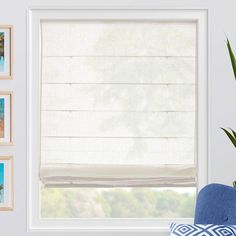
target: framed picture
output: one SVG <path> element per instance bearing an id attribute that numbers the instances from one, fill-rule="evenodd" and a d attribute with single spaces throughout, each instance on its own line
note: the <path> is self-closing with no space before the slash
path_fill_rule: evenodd
<path id="1" fill-rule="evenodd" d="M 12 79 L 12 26 L 1 26 L 0 24 L 0 79 Z"/>
<path id="2" fill-rule="evenodd" d="M 12 93 L 10 92 L 0 92 L 0 145 L 12 145 Z"/>
<path id="3" fill-rule="evenodd" d="M 0 156 L 0 211 L 4 211 L 13 210 L 13 200 L 14 196 L 13 191 L 13 157 L 7 156 Z"/>

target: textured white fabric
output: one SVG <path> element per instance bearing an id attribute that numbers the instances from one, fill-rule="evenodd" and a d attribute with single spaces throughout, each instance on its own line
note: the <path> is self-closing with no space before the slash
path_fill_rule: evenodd
<path id="1" fill-rule="evenodd" d="M 182 186 L 194 186 L 196 182 L 195 148 L 196 86 L 196 75 L 195 71 L 196 63 L 196 22 L 164 22 L 146 21 L 142 22 L 128 21 L 78 21 L 56 22 L 44 21 L 42 25 L 42 70 L 41 93 L 41 164 L 40 177 L 47 186 Z"/>

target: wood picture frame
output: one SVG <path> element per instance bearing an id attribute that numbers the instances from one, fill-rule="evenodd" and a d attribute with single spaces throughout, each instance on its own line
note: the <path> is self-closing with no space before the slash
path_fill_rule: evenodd
<path id="1" fill-rule="evenodd" d="M 14 169 L 13 161 L 13 157 L 11 156 L 0 156 L 0 211 L 9 211 L 13 210 L 14 206 L 14 180 L 13 182 L 14 176 L 14 172 L 13 167 Z"/>
<path id="2" fill-rule="evenodd" d="M 12 134 L 12 92 L 8 91 L 0 91 L 0 146 L 13 145 Z"/>
<path id="3" fill-rule="evenodd" d="M 11 25 L 0 25 L 0 80 L 5 80 L 12 79 L 13 58 L 13 26 Z"/>

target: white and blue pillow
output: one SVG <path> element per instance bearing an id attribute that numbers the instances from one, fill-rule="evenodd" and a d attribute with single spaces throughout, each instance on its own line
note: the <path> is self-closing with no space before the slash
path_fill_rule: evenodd
<path id="1" fill-rule="evenodd" d="M 198 224 L 180 224 L 172 223 L 170 227 L 171 235 L 172 236 L 236 236 L 236 226 L 222 225 L 216 225 L 210 224 L 206 225 Z"/>

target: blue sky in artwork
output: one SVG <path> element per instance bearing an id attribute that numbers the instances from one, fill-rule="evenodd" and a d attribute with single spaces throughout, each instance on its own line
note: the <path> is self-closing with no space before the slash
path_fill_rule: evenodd
<path id="1" fill-rule="evenodd" d="M 4 118 L 4 98 L 0 98 L 0 119 Z"/>
<path id="2" fill-rule="evenodd" d="M 0 72 L 3 72 L 4 70 L 4 58 L 2 56 L 0 59 Z"/>
<path id="3" fill-rule="evenodd" d="M 0 163 L 0 185 L 2 185 L 4 187 L 4 163 Z M 0 203 L 4 201 L 4 189 L 5 188 L 3 188 L 0 193 Z"/>
<path id="4" fill-rule="evenodd" d="M 0 184 L 4 184 L 4 163 L 0 163 Z"/>

